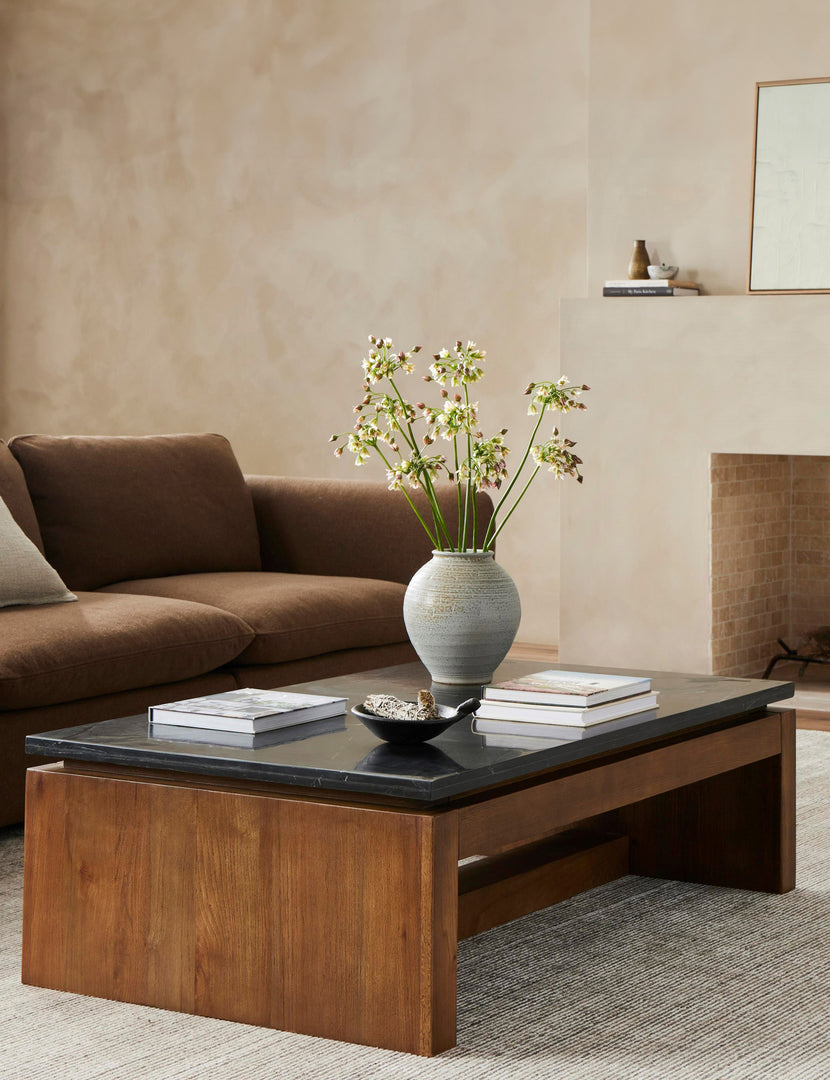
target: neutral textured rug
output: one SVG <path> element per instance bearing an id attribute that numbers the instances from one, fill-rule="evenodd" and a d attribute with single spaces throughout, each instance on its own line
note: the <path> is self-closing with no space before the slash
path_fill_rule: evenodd
<path id="1" fill-rule="evenodd" d="M 88 1080 L 106 1076 L 122 1080 L 306 1080 L 415 1080 L 421 1078 L 472 1080 L 756 1080 L 828 1080 L 830 1076 L 830 733 L 798 732 L 799 816 L 798 889 L 783 897 L 629 877 L 460 944 L 459 959 L 459 1047 L 435 1059 L 426 1059 L 22 986 L 19 981 L 22 838 L 20 830 L 0 830 L 0 1079 L 8 1080 Z"/>

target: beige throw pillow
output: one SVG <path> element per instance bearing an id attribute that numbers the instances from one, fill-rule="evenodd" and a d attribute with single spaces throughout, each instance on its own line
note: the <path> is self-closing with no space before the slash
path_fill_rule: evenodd
<path id="1" fill-rule="evenodd" d="M 4 501 L 0 498 L 0 606 L 47 604 L 77 600 L 76 596 L 67 589 L 57 572 L 51 567 L 37 548 L 16 523 Z"/>

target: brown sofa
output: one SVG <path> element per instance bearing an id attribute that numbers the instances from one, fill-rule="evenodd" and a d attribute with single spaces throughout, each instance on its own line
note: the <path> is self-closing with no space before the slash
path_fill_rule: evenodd
<path id="1" fill-rule="evenodd" d="M 406 582 L 429 557 L 430 543 L 402 496 L 388 491 L 384 482 L 243 476 L 227 440 L 218 435 L 167 435 L 139 437 L 21 436 L 0 444 L 0 494 L 16 521 L 78 597 L 78 602 L 0 608 L 0 825 L 22 820 L 25 769 L 40 759 L 24 756 L 25 735 L 142 712 L 152 704 L 242 687 L 271 687 L 413 660 L 401 613 Z M 480 517 L 486 521 L 492 504 L 482 496 Z M 454 518 L 452 491 L 446 492 L 446 514 Z"/>

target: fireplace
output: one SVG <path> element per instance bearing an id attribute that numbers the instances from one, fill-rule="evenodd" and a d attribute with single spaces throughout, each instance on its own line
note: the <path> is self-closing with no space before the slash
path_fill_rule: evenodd
<path id="1" fill-rule="evenodd" d="M 716 453 L 711 456 L 711 493 L 712 669 L 717 674 L 741 677 L 759 676 L 773 656 L 783 652 L 779 639 L 799 651 L 810 633 L 830 623 L 830 458 L 821 456 Z M 776 665 L 773 678 L 791 678 L 797 671 L 793 665 Z M 808 675 L 812 679 L 830 676 L 830 672 L 812 664 Z"/>
<path id="2" fill-rule="evenodd" d="M 827 403 L 830 399 L 830 324 L 826 296 L 704 296 L 679 303 L 600 298 L 563 300 L 560 311 L 562 371 L 593 387 L 573 432 L 585 465 L 585 484 L 561 487 L 560 578 L 560 663 L 681 672 L 762 671 L 783 640 L 830 622 L 830 488 L 825 455 L 830 455 Z M 712 454 L 770 469 L 748 481 L 751 496 L 732 519 L 728 501 L 735 490 L 725 485 L 715 514 L 724 513 L 717 565 L 713 566 Z M 718 597 L 717 660 L 713 663 L 713 596 Z M 787 680 L 798 673 L 795 664 L 780 664 L 773 677 Z M 759 564 L 747 569 L 739 563 L 750 555 Z M 810 681 L 830 671 L 810 668 Z M 734 646 L 735 633 L 747 639 Z M 779 484 L 775 498 L 765 498 Z"/>

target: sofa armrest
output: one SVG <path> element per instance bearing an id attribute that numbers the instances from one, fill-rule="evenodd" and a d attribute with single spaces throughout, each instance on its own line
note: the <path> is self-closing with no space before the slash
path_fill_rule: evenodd
<path id="1" fill-rule="evenodd" d="M 265 570 L 336 576 L 364 577 L 407 583 L 418 568 L 430 560 L 431 542 L 401 493 L 388 490 L 384 481 L 339 480 L 266 476 L 246 476 L 253 498 L 260 539 L 262 562 Z M 439 497 L 452 533 L 457 526 L 457 499 L 454 486 L 445 485 Z M 492 503 L 487 493 L 480 493 L 477 500 L 480 538 L 492 513 Z M 412 493 L 425 522 L 432 523 L 424 496 L 420 492 Z"/>

